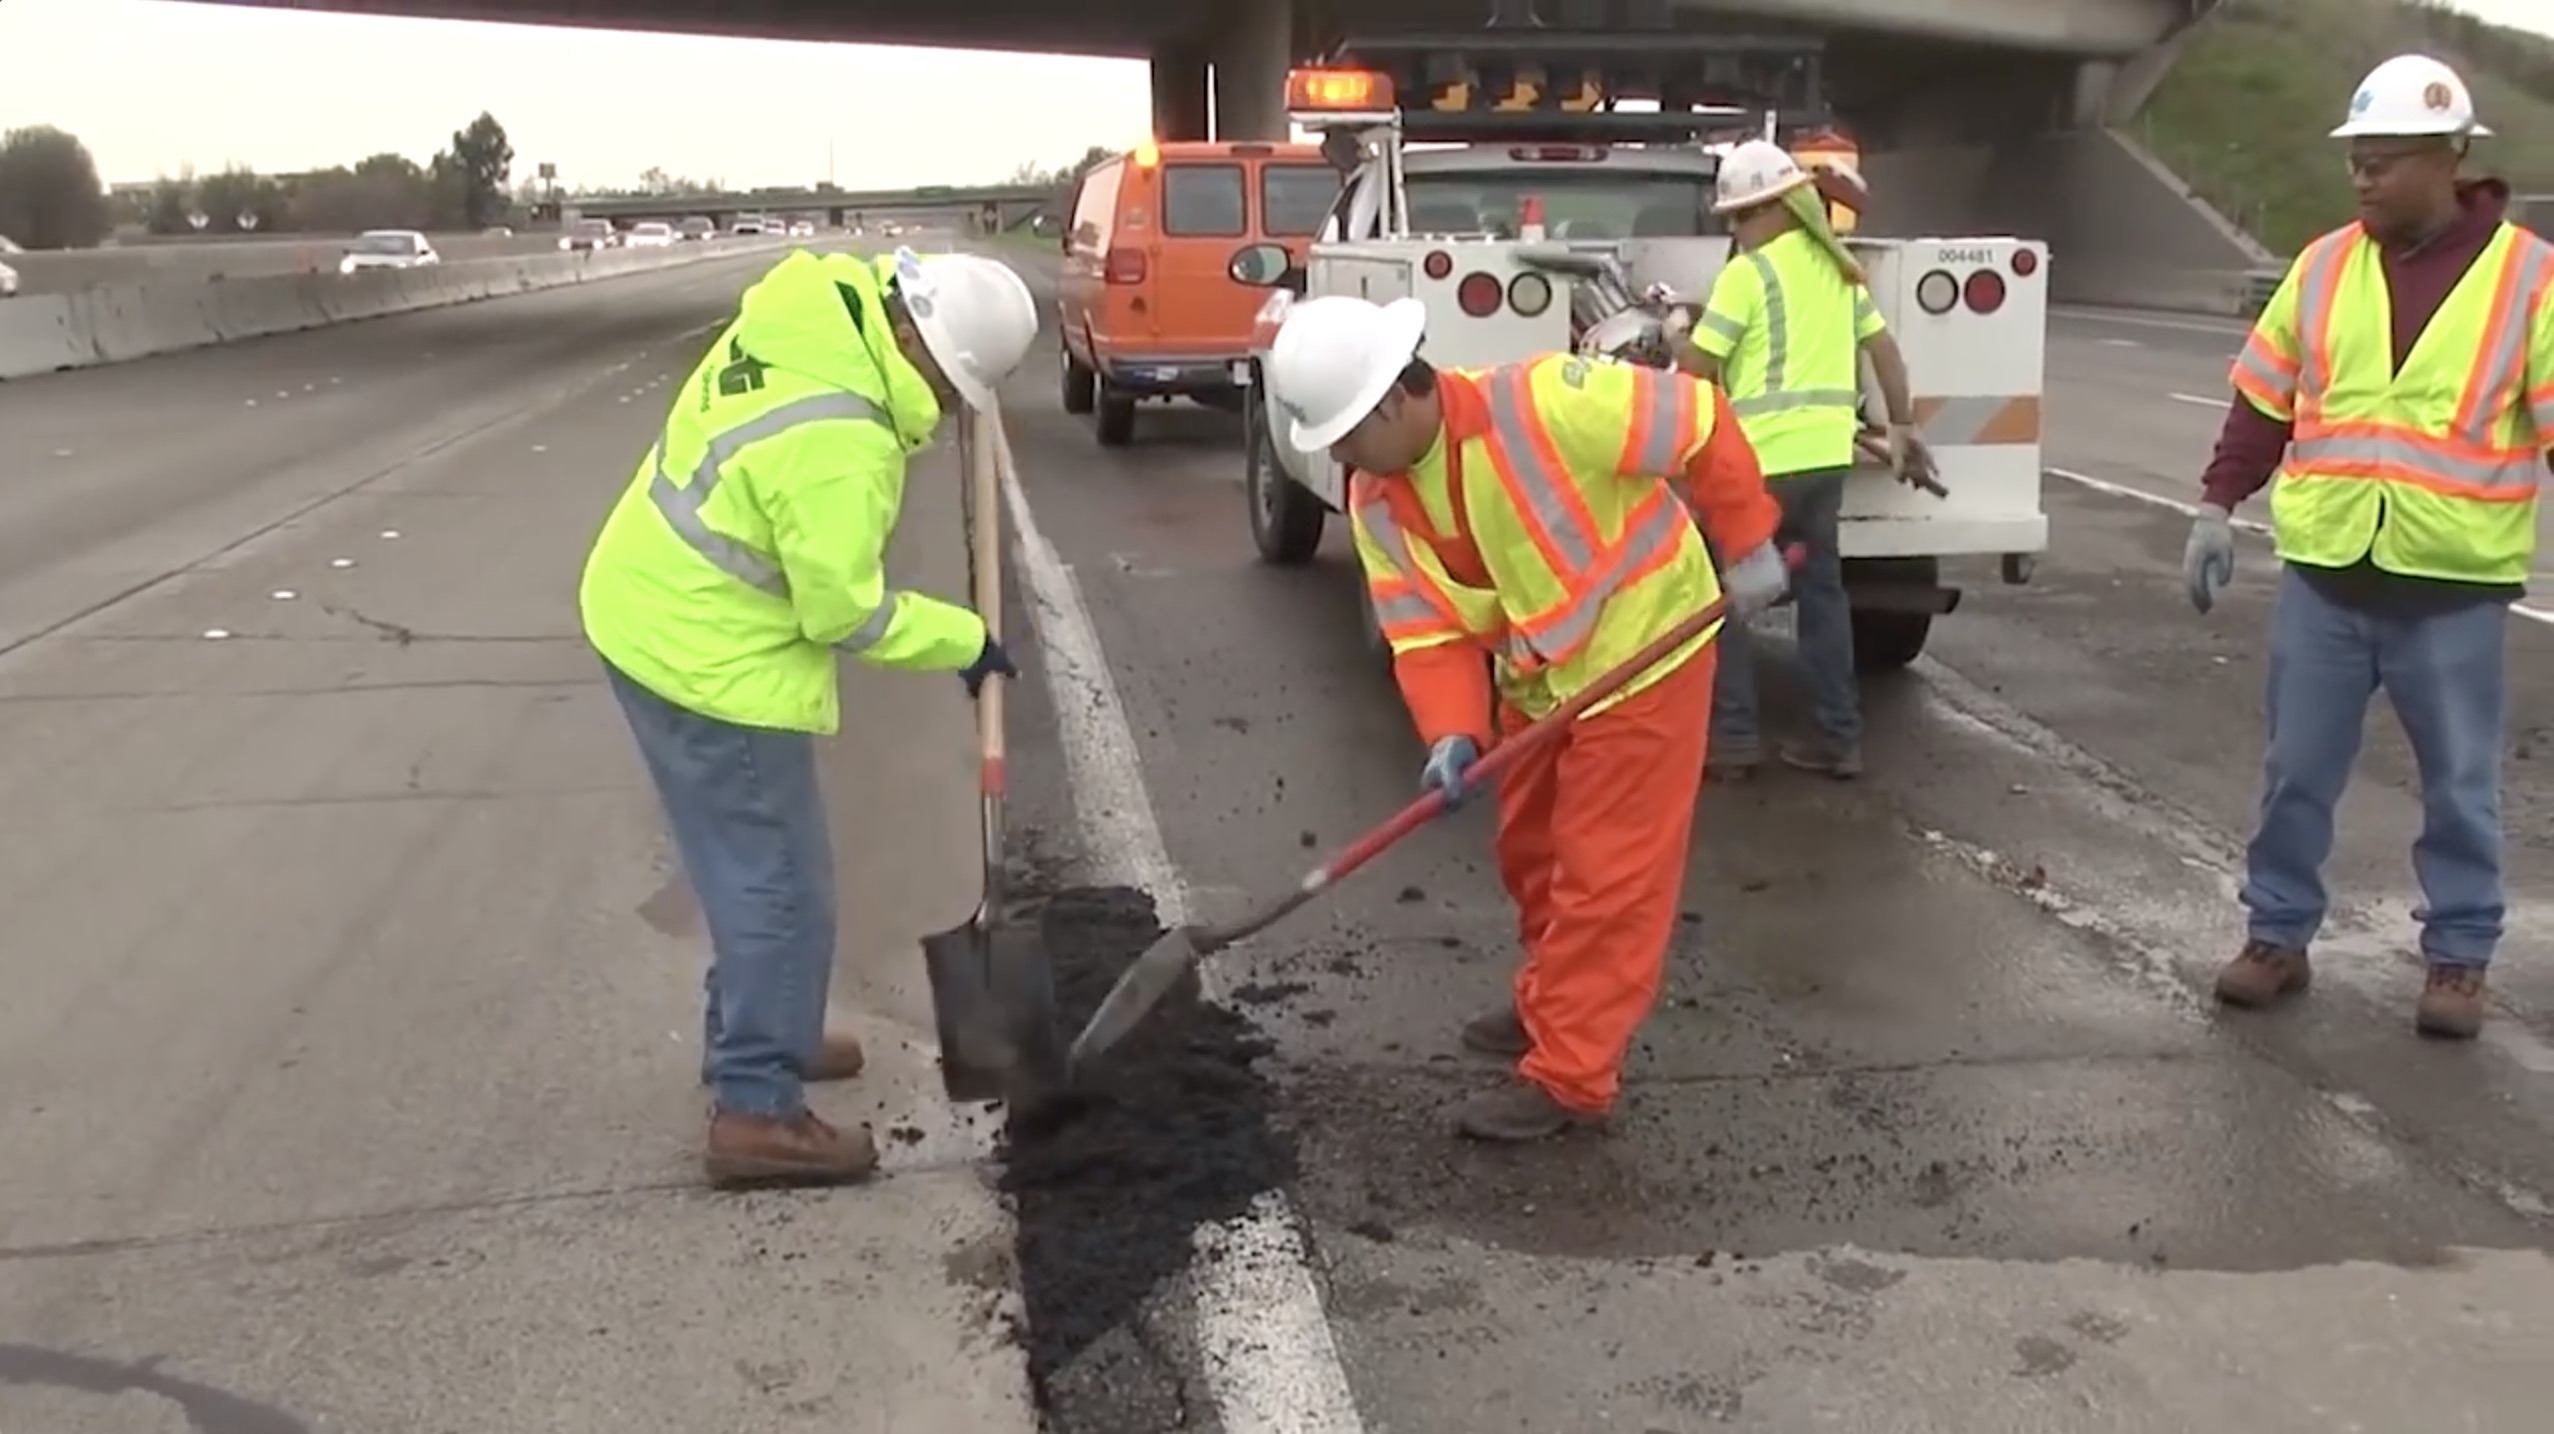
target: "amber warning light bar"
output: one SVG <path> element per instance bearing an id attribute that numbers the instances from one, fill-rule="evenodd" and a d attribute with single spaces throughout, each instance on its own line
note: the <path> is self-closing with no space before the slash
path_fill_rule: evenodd
<path id="1" fill-rule="evenodd" d="M 1391 77 L 1378 71 L 1330 68 L 1302 68 L 1289 71 L 1287 86 L 1287 109 L 1300 114 L 1377 115 L 1390 114 L 1396 108 L 1396 96 Z"/>

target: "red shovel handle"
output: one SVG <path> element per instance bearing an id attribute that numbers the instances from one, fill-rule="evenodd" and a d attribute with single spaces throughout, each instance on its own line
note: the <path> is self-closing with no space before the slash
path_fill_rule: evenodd
<path id="1" fill-rule="evenodd" d="M 1548 713 L 1499 741 L 1465 773 L 1467 784 L 1492 777 L 1516 762 L 1528 751 L 1552 741 L 1589 708 L 1618 693 L 1629 682 L 1724 618 L 1729 607 L 1726 594 L 1682 621 Z M 1448 809 L 1444 793 L 1432 788 L 1378 827 L 1362 836 L 1304 878 L 1303 890 L 1313 892 L 1347 876 Z M 1782 550 L 1786 565 L 1796 572 L 1807 557 L 1805 546 L 1794 544 Z"/>

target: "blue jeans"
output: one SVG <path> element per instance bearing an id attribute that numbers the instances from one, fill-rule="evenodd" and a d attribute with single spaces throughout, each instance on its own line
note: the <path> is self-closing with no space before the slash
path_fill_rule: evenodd
<path id="1" fill-rule="evenodd" d="M 791 1119 L 804 1109 L 801 1071 L 821 1047 L 837 920 L 831 847 L 815 764 L 814 740 L 807 734 L 740 726 L 688 711 L 656 695 L 605 662 L 606 670 L 658 793 L 674 844 L 700 904 L 712 944 L 704 1024 L 705 1070 L 720 1110 Z"/>
<path id="2" fill-rule="evenodd" d="M 2499 770 L 2505 723 L 2505 605 L 2495 601 L 2433 612 L 2364 611 L 2335 602 L 2294 570 L 2282 570 L 2272 628 L 2268 688 L 2269 740 L 2258 828 L 2248 848 L 2243 900 L 2252 939 L 2303 949 L 2316 934 L 2329 906 L 2320 871 L 2333 846 L 2335 813 L 2358 752 L 2371 696 L 2385 690 L 2414 752 L 2421 789 L 2423 825 L 2411 855 L 2423 896 L 2421 947 L 2430 962 L 2475 967 L 2488 966 L 2503 928 Z"/>
<path id="3" fill-rule="evenodd" d="M 1776 542 L 1804 544 L 1807 557 L 1792 579 L 1798 651 L 1808 681 L 1816 724 L 1824 736 L 1840 746 L 1858 743 L 1861 727 L 1849 600 L 1844 587 L 1838 537 L 1841 502 L 1849 469 L 1832 469 L 1769 477 L 1767 487 L 1782 509 Z M 1760 751 L 1755 657 L 1749 636 L 1734 624 L 1723 628 L 1712 709 L 1712 750 L 1715 757 L 1746 759 Z M 1740 554 L 1715 554 L 1734 561 Z"/>

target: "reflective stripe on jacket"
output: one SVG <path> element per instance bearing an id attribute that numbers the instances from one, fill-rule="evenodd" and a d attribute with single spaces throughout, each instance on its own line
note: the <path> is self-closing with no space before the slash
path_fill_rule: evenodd
<path id="1" fill-rule="evenodd" d="M 1692 335 L 1696 348 L 1722 364 L 1723 387 L 1768 476 L 1851 467 L 1860 419 L 1860 345 L 1887 329 L 1867 286 L 1849 280 L 1811 235 L 1796 228 L 1753 250 L 1734 253 L 1720 272 Z"/>
<path id="2" fill-rule="evenodd" d="M 2368 559 L 2380 570 L 2408 577 L 2483 584 L 2522 584 L 2532 569 L 2545 450 L 2554 440 L 2554 245 L 2505 222 L 2435 314 L 2399 372 L 2393 366 L 2388 294 L 2377 243 L 2356 223 L 2309 244 L 2276 291 L 2232 367 L 2232 384 L 2262 414 L 2291 423 L 2290 448 L 2270 495 L 2280 558 L 2311 567 L 2346 568 Z"/>
<path id="3" fill-rule="evenodd" d="M 927 384 L 893 344 L 875 271 L 859 259 L 798 252 L 747 291 L 738 316 L 689 377 L 656 442 L 611 514 L 588 559 L 579 594 L 585 631 L 601 655 L 636 681 L 680 707 L 741 725 L 827 733 L 840 726 L 836 653 L 890 667 L 956 671 L 976 658 L 986 633 L 971 610 L 886 585 L 882 558 L 900 511 L 908 452 L 928 439 L 940 416 Z"/>
<path id="4" fill-rule="evenodd" d="M 1687 508 L 1671 483 L 1709 436 L 1714 409 L 1707 389 L 1688 376 L 1627 364 L 1556 355 L 1483 371 L 1441 371 L 1449 429 L 1409 474 L 1387 478 L 1356 474 L 1349 497 L 1356 544 L 1382 631 L 1396 654 L 1459 640 L 1478 643 L 1497 655 L 1500 691 L 1530 716 L 1548 711 L 1718 596 L 1717 576 Z M 1626 697 L 1678 668 L 1710 636 L 1709 631 L 1625 688 Z"/>

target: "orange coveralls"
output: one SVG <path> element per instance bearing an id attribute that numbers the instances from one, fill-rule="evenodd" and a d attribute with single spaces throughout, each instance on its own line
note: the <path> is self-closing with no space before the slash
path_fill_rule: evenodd
<path id="1" fill-rule="evenodd" d="M 1515 1005 L 1531 1043 L 1518 1072 L 1572 1111 L 1602 1115 L 1618 1097 L 1622 1059 L 1656 999 L 1674 926 L 1707 748 L 1716 647 L 1706 644 L 1669 676 L 1574 725 L 1497 778 L 1496 856 L 1503 884 L 1518 909 L 1524 960 L 1514 979 Z M 1743 555 L 1774 539 L 1780 510 L 1723 391 L 1711 386 L 1715 424 L 1684 466 L 1684 497 L 1718 552 Z M 1499 735 L 1520 730 L 1527 718 L 1495 695 L 1482 646 L 1457 642 L 1416 649 L 1394 658 L 1395 678 L 1424 743 L 1463 734 L 1488 751 L 1494 701 Z M 1440 374 L 1447 454 L 1492 431 L 1487 399 L 1471 381 Z M 1459 537 L 1419 536 L 1457 582 L 1485 588 L 1490 581 L 1461 509 L 1462 475 L 1452 474 Z"/>

